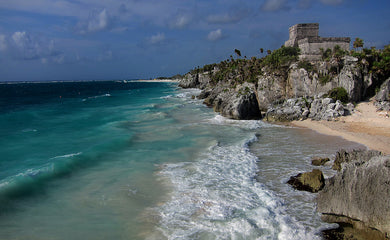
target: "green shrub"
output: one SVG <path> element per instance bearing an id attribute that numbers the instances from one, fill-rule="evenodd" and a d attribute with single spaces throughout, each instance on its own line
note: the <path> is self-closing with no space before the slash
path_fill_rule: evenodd
<path id="1" fill-rule="evenodd" d="M 328 97 L 329 97 L 336 101 L 339 100 L 344 103 L 348 102 L 349 98 L 348 94 L 345 88 L 341 87 L 338 87 L 333 89 L 328 92 Z"/>
<path id="2" fill-rule="evenodd" d="M 308 61 L 306 60 L 301 60 L 303 61 L 299 61 L 298 64 L 298 68 L 303 68 L 308 72 L 312 72 L 314 69 L 313 65 Z"/>
<path id="3" fill-rule="evenodd" d="M 270 67 L 271 69 L 275 69 L 279 67 L 283 66 L 293 61 L 297 61 L 300 51 L 301 50 L 297 47 L 286 47 L 282 46 L 282 47 L 274 51 L 265 57 L 263 63 L 266 66 Z"/>
<path id="4" fill-rule="evenodd" d="M 332 50 L 329 48 L 324 51 L 324 49 L 322 48 L 320 48 L 321 53 L 323 61 L 324 60 L 325 60 L 329 61 L 332 55 Z"/>
<path id="5" fill-rule="evenodd" d="M 328 74 L 323 74 L 325 75 L 320 75 L 319 77 L 319 81 L 321 85 L 324 85 L 332 80 L 331 76 Z"/>

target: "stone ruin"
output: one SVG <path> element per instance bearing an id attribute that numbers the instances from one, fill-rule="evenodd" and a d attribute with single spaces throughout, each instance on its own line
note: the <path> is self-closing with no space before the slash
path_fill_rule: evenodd
<path id="1" fill-rule="evenodd" d="M 300 56 L 299 56 L 301 60 L 304 59 L 311 61 L 321 60 L 322 55 L 321 50 L 333 49 L 337 44 L 344 50 L 349 50 L 350 46 L 350 37 L 322 37 L 318 36 L 319 30 L 319 23 L 305 23 L 303 24 L 297 24 L 289 28 L 289 40 L 286 41 L 284 45 L 287 47 L 299 47 L 301 50 Z"/>

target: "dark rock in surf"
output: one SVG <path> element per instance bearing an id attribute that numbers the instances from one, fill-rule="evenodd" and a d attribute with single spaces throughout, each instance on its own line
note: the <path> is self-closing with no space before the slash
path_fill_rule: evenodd
<path id="1" fill-rule="evenodd" d="M 313 159 L 312 157 L 311 163 L 312 165 L 317 166 L 322 166 L 326 163 L 330 161 L 330 159 L 328 158 L 314 157 Z"/>
<path id="2" fill-rule="evenodd" d="M 295 189 L 303 191 L 308 191 L 314 193 L 319 191 L 323 188 L 325 184 L 325 180 L 323 174 L 320 170 L 316 169 L 315 169 L 311 172 L 299 173 L 298 175 L 294 176 L 293 175 L 287 183 L 293 186 Z"/>

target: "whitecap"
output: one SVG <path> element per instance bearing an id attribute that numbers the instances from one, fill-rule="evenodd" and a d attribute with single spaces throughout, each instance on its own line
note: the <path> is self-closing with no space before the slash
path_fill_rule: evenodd
<path id="1" fill-rule="evenodd" d="M 25 133 L 32 132 L 36 132 L 39 130 L 35 129 L 27 128 L 28 129 L 24 129 L 21 131 Z"/>
<path id="2" fill-rule="evenodd" d="M 69 158 L 80 155 L 83 153 L 81 152 L 76 152 L 78 153 L 73 153 L 57 156 L 50 158 L 52 159 L 67 158 Z"/>
<path id="3" fill-rule="evenodd" d="M 159 208 L 161 219 L 158 230 L 169 239 L 198 239 L 202 238 L 213 239 L 256 239 L 260 238 L 269 239 L 315 239 L 314 233 L 306 232 L 303 226 L 295 221 L 285 213 L 283 201 L 263 185 L 256 181 L 255 177 L 258 170 L 256 162 L 258 159 L 250 153 L 247 147 L 248 140 L 242 145 L 221 146 L 216 142 L 197 162 L 192 162 L 172 164 L 164 164 L 160 173 L 162 179 L 169 179 L 173 190 L 171 199 Z"/>

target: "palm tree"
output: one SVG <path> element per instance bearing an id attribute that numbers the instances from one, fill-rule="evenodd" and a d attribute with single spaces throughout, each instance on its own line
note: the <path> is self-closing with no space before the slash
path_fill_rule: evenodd
<path id="1" fill-rule="evenodd" d="M 363 40 L 359 38 L 356 38 L 354 42 L 353 43 L 353 48 L 357 49 L 358 48 L 363 48 L 364 44 Z"/>
<path id="2" fill-rule="evenodd" d="M 240 50 L 236 49 L 233 51 L 238 55 L 236 56 L 241 57 L 241 53 Z"/>

